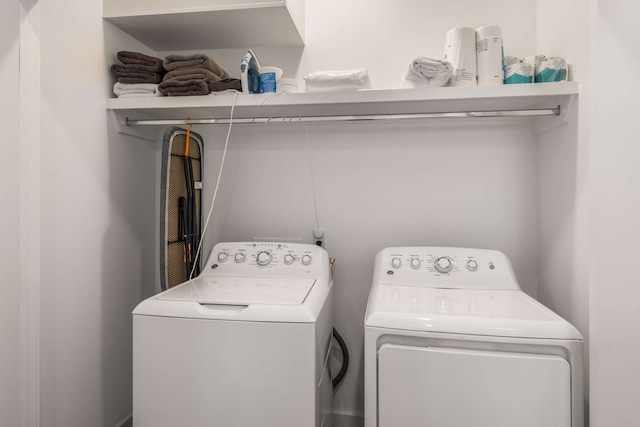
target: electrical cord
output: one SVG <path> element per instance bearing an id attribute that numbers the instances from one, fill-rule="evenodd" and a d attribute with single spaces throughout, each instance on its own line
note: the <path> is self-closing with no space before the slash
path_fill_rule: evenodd
<path id="1" fill-rule="evenodd" d="M 230 134 L 232 128 L 234 111 L 238 95 L 241 92 L 235 91 L 230 113 L 229 125 L 219 172 L 211 204 L 204 227 L 203 227 L 200 239 L 197 245 L 197 250 L 194 259 L 194 263 L 188 278 L 190 280 L 193 276 L 194 272 L 199 264 L 199 257 L 207 228 L 213 210 L 219 187 L 227 153 Z M 276 95 L 276 93 L 272 93 L 263 100 L 255 107 L 259 107 L 265 103 L 271 96 Z"/>
<path id="2" fill-rule="evenodd" d="M 218 191 L 221 180 L 223 170 L 228 149 L 229 140 L 233 122 L 233 116 L 237 97 L 239 92 L 235 92 L 231 108 L 229 125 L 222 157 L 219 172 L 210 207 L 202 232 L 195 257 L 196 262 L 194 264 L 189 275 L 189 280 L 192 278 L 195 268 L 198 263 L 199 257 L 207 228 L 212 214 Z"/>
<path id="3" fill-rule="evenodd" d="M 310 141 L 308 130 L 308 126 L 305 124 L 305 129 L 306 137 L 308 158 L 310 170 L 312 189 L 313 200 L 314 206 L 315 219 L 316 229 L 320 231 L 320 227 L 318 217 L 317 199 L 316 192 L 315 174 L 314 173 L 313 162 L 312 147 Z"/>
<path id="4" fill-rule="evenodd" d="M 198 234 L 197 229 L 198 225 L 196 220 L 195 181 L 193 171 L 192 161 L 190 155 L 190 146 L 191 132 L 193 125 L 189 125 L 186 133 L 185 150 L 183 158 L 183 164 L 185 177 L 186 191 L 186 197 L 182 206 L 183 219 L 185 252 L 184 259 L 187 275 L 194 270 L 196 275 L 199 274 L 199 264 L 194 256 L 194 251 L 198 244 Z M 191 118 L 187 116 L 187 121 Z"/>
<path id="5" fill-rule="evenodd" d="M 332 384 L 335 389 L 342 381 L 343 381 L 348 369 L 349 363 L 349 353 L 346 345 L 342 337 L 337 330 L 333 327 L 333 336 L 336 340 L 341 350 L 343 356 L 343 360 L 341 368 L 336 377 L 332 380 Z"/>

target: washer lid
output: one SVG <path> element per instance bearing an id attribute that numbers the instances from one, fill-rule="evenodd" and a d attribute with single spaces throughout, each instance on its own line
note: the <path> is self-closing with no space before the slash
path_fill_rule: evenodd
<path id="1" fill-rule="evenodd" d="M 234 277 L 210 276 L 201 276 L 191 281 L 184 283 L 158 295 L 156 299 L 168 301 L 191 301 L 203 304 L 219 304 L 242 305 L 260 304 L 283 305 L 299 305 L 303 303 L 315 283 L 315 279 L 299 279 L 264 277 Z"/>
<path id="2" fill-rule="evenodd" d="M 582 336 L 575 327 L 540 303 L 519 290 L 480 290 L 427 288 L 408 286 L 377 285 L 372 288 L 365 318 L 365 326 L 392 329 L 474 335 L 528 338 L 582 340 Z"/>

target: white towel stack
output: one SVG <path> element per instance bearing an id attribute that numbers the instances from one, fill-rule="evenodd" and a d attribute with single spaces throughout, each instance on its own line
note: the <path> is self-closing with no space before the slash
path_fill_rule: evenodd
<path id="1" fill-rule="evenodd" d="M 158 91 L 158 85 L 151 83 L 141 83 L 129 84 L 117 82 L 114 85 L 113 90 L 114 94 L 119 98 L 149 97 L 158 97 L 163 95 Z"/>
<path id="2" fill-rule="evenodd" d="M 449 62 L 441 60 L 423 57 L 418 57 L 412 61 L 404 75 L 401 85 L 402 88 L 429 87 L 441 87 L 446 86 L 453 72 L 453 68 Z"/>
<path id="3" fill-rule="evenodd" d="M 308 74 L 304 79 L 306 84 L 306 92 L 325 92 L 352 91 L 371 88 L 371 82 L 368 73 L 366 69 L 356 69 L 352 70 L 321 71 Z"/>

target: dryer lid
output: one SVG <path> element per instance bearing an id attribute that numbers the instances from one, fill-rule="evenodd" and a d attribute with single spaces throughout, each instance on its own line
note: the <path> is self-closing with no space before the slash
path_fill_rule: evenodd
<path id="1" fill-rule="evenodd" d="M 211 276 L 201 276 L 195 279 L 172 288 L 158 295 L 157 299 L 167 301 L 191 301 L 203 304 L 249 305 L 256 304 L 283 305 L 299 305 L 303 303 L 315 283 L 315 279 L 299 279 L 264 277 L 226 277 L 209 275 Z"/>
<path id="2" fill-rule="evenodd" d="M 390 329 L 486 336 L 547 339 L 583 340 L 582 336 L 576 328 L 543 305 L 520 290 L 479 290 L 427 288 L 408 286 L 377 285 L 372 288 L 365 319 L 365 326 Z"/>

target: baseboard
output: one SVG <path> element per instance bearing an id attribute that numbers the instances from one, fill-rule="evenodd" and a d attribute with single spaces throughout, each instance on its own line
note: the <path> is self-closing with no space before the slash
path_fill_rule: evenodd
<path id="1" fill-rule="evenodd" d="M 332 421 L 333 427 L 364 427 L 364 419 L 362 416 L 345 414 L 333 414 Z M 132 427 L 132 417 L 130 417 L 122 423 L 115 427 Z"/>
<path id="2" fill-rule="evenodd" d="M 364 417 L 360 415 L 342 414 L 338 414 L 334 413 L 332 419 L 332 427 L 364 427 Z"/>
<path id="3" fill-rule="evenodd" d="M 132 416 L 129 416 L 127 419 L 120 423 L 115 426 L 117 427 L 132 427 Z"/>

